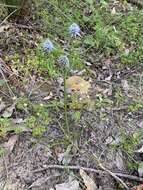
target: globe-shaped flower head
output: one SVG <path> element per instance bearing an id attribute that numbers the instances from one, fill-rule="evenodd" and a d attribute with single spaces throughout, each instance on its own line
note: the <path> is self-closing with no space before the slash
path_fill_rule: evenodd
<path id="1" fill-rule="evenodd" d="M 71 24 L 71 26 L 69 28 L 69 33 L 70 33 L 72 37 L 80 36 L 80 30 L 81 32 L 79 25 L 75 23 Z"/>
<path id="2" fill-rule="evenodd" d="M 43 42 L 42 46 L 44 50 L 45 51 L 49 52 L 53 50 L 54 48 L 54 46 L 52 42 L 48 39 L 47 39 Z"/>
<path id="3" fill-rule="evenodd" d="M 59 64 L 63 67 L 69 67 L 69 60 L 67 56 L 65 55 L 61 55 L 58 60 Z"/>

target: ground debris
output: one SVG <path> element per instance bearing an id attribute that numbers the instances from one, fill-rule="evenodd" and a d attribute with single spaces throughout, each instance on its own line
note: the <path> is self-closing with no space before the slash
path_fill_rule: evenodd
<path id="1" fill-rule="evenodd" d="M 69 182 L 60 184 L 57 184 L 55 187 L 56 190 L 80 190 L 79 187 L 79 182 L 77 180 L 73 179 L 70 177 L 69 178 Z"/>
<path id="2" fill-rule="evenodd" d="M 8 141 L 9 142 L 5 142 L 4 145 L 3 145 L 6 150 L 10 153 L 12 152 L 15 145 L 18 139 L 18 136 L 16 135 L 14 135 L 10 137 Z"/>
<path id="3" fill-rule="evenodd" d="M 93 180 L 94 179 L 92 179 L 88 176 L 84 170 L 80 169 L 80 174 L 82 178 L 87 189 L 85 190 L 98 190 L 97 186 Z"/>

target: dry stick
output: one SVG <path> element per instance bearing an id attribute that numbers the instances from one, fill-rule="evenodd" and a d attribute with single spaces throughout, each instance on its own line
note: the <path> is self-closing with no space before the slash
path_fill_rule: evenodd
<path id="1" fill-rule="evenodd" d="M 98 174 L 105 174 L 110 173 L 104 170 L 103 172 L 103 170 L 99 170 L 91 168 L 83 167 L 79 166 L 75 166 L 71 165 L 73 166 L 56 165 L 49 165 L 44 168 L 31 171 L 31 172 L 35 173 L 42 172 L 49 169 L 53 169 L 68 170 L 66 169 L 73 170 L 78 170 L 83 169 L 84 171 L 91 172 Z M 143 178 L 141 178 L 136 176 L 120 173 L 116 173 L 112 172 L 112 174 L 116 175 L 116 176 L 128 179 L 137 181 L 142 182 L 143 182 Z"/>
<path id="2" fill-rule="evenodd" d="M 15 97 L 15 95 L 12 90 L 8 84 L 8 83 L 1 68 L 0 69 L 0 73 L 2 76 L 6 84 L 8 89 L 11 96 L 11 97 Z"/>
<path id="3" fill-rule="evenodd" d="M 129 190 L 129 187 L 125 184 L 123 180 L 119 178 L 116 174 L 107 169 L 106 169 L 100 162 L 99 167 L 111 175 L 114 179 L 122 184 L 125 188 L 125 189 Z"/>
<path id="4" fill-rule="evenodd" d="M 5 157 L 3 154 L 2 158 L 3 156 L 3 161 L 6 172 L 6 177 L 5 182 L 2 188 L 2 190 L 6 189 L 5 188 L 5 186 L 7 182 L 9 176 L 8 175 L 8 169 Z"/>
<path id="5" fill-rule="evenodd" d="M 4 23 L 5 23 L 7 19 L 11 17 L 18 9 L 16 9 L 8 15 L 0 24 L 0 26 Z"/>
<path id="6" fill-rule="evenodd" d="M 4 156 L 3 154 L 3 161 L 6 172 L 6 176 L 8 180 L 8 169 L 5 157 Z"/>
<path id="7" fill-rule="evenodd" d="M 111 175 L 117 182 L 121 183 L 126 190 L 130 190 L 128 186 L 126 185 L 122 179 L 120 179 L 117 175 L 106 168 L 105 168 L 97 157 L 94 153 L 92 153 L 94 157 L 98 163 L 99 167 L 104 171 Z"/>
<path id="8" fill-rule="evenodd" d="M 14 8 L 18 8 L 18 6 L 11 5 L 1 4 L 0 5 L 0 6 L 5 7 Z"/>
<path id="9" fill-rule="evenodd" d="M 107 107 L 106 110 L 109 111 L 114 111 L 119 112 L 120 111 L 124 111 L 128 109 L 128 106 L 123 106 L 118 108 L 114 107 L 116 108 L 111 108 Z"/>
<path id="10" fill-rule="evenodd" d="M 11 23 L 11 26 L 14 27 L 26 29 L 30 29 L 28 30 L 32 29 L 34 30 L 37 29 L 41 29 L 39 27 L 33 26 L 29 26 L 21 24 Z"/>

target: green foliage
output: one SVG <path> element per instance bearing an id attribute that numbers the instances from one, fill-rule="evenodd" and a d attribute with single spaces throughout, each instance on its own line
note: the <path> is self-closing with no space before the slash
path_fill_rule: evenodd
<path id="1" fill-rule="evenodd" d="M 22 98 L 19 98 L 16 105 L 17 109 L 22 110 L 23 110 L 30 106 L 30 103 L 28 99 L 24 97 L 20 97 Z"/>
<path id="2" fill-rule="evenodd" d="M 32 134 L 33 136 L 37 136 L 41 135 L 46 131 L 46 127 L 41 125 L 42 126 L 37 127 L 32 130 Z"/>
<path id="3" fill-rule="evenodd" d="M 0 87 L 4 86 L 6 82 L 5 80 L 0 79 Z"/>
<path id="4" fill-rule="evenodd" d="M 49 121 L 50 123 L 49 110 L 50 106 L 49 105 L 45 105 L 43 104 L 30 102 L 27 98 L 24 97 L 20 98 L 19 98 L 16 105 L 17 110 L 18 110 L 22 111 L 25 116 L 26 119 L 26 123 L 24 123 L 25 127 L 32 129 L 32 134 L 35 136 L 42 135 L 44 131 L 45 133 L 47 126 L 48 128 Z M 51 103 L 51 106 L 56 106 L 56 103 Z"/>
<path id="5" fill-rule="evenodd" d="M 5 6 L 3 5 L 1 5 L 0 12 L 0 21 L 2 21 L 7 15 L 7 10 Z"/>
<path id="6" fill-rule="evenodd" d="M 24 0 L 4 0 L 4 3 L 6 3 L 6 5 L 19 6 L 21 6 L 23 1 Z"/>
<path id="7" fill-rule="evenodd" d="M 112 100 L 111 100 L 108 98 L 107 98 L 100 94 L 95 95 L 97 96 L 96 100 L 95 101 L 95 107 L 98 108 L 99 108 L 110 105 L 110 107 L 113 103 Z"/>
<path id="8" fill-rule="evenodd" d="M 70 69 L 74 70 L 78 69 L 78 70 L 86 68 L 85 67 L 84 60 L 82 55 L 80 54 L 79 53 L 76 49 L 74 51 L 74 48 L 69 50 L 69 55 L 68 55 L 70 63 Z"/>
<path id="9" fill-rule="evenodd" d="M 34 136 L 42 135 L 46 130 L 46 126 L 47 128 L 50 120 L 47 108 L 42 104 L 32 104 L 31 110 L 30 111 L 30 115 L 27 117 L 26 122 L 26 127 L 31 128 L 32 130 L 33 137 Z"/>
<path id="10" fill-rule="evenodd" d="M 143 103 L 141 102 L 132 102 L 128 107 L 128 111 L 131 112 L 136 112 L 140 110 L 141 109 L 143 109 Z"/>
<path id="11" fill-rule="evenodd" d="M 76 109 L 74 110 L 82 109 L 87 107 L 91 100 L 89 98 L 85 97 L 82 97 L 81 99 L 81 95 L 77 94 L 79 93 L 75 93 L 71 95 L 70 98 L 69 100 L 68 98 L 68 104 L 71 109 Z"/>
<path id="12" fill-rule="evenodd" d="M 34 67 L 35 72 L 45 77 L 56 77 L 60 75 L 62 70 L 58 64 L 57 60 L 60 55 L 65 53 L 63 49 L 66 49 L 66 54 L 68 55 L 71 69 L 81 69 L 85 68 L 84 61 L 85 56 L 87 56 L 86 52 L 92 50 L 98 53 L 103 54 L 106 56 L 115 54 L 118 54 L 120 58 L 122 63 L 127 63 L 131 64 L 139 62 L 143 59 L 143 52 L 142 29 L 142 23 L 143 17 L 142 10 L 137 10 L 129 11 L 128 14 L 121 13 L 117 13 L 113 15 L 109 10 L 108 4 L 105 0 L 98 4 L 92 1 L 84 1 L 79 5 L 77 0 L 71 1 L 73 2 L 67 1 L 54 0 L 46 1 L 42 0 L 37 2 L 38 6 L 37 13 L 43 24 L 42 31 L 43 36 L 52 40 L 55 46 L 55 50 L 49 54 L 44 53 L 41 49 L 40 44 L 36 50 L 26 50 L 27 59 L 24 65 L 19 64 L 20 55 L 16 55 L 12 58 L 13 62 L 14 62 L 12 66 L 18 70 L 23 73 L 32 72 Z M 75 39 L 71 38 L 68 32 L 68 28 L 73 22 L 76 22 L 80 25 L 81 29 L 84 33 L 80 38 Z M 89 14 L 83 14 L 87 8 L 92 12 Z"/>
<path id="13" fill-rule="evenodd" d="M 24 19 L 25 16 L 30 15 L 30 11 L 32 6 L 33 1 L 31 0 L 3 0 L 3 4 L 5 4 L 8 10 L 9 15 L 10 14 L 12 13 L 12 16 L 19 16 L 20 19 Z"/>
<path id="14" fill-rule="evenodd" d="M 84 43 L 85 45 L 91 47 L 89 46 L 94 46 L 96 43 L 94 38 L 93 35 L 87 35 L 84 40 Z"/>
<path id="15" fill-rule="evenodd" d="M 26 126 L 29 128 L 34 128 L 35 126 L 36 121 L 36 117 L 32 116 L 29 116 L 26 120 Z"/>
<path id="16" fill-rule="evenodd" d="M 39 47 L 38 49 L 34 50 L 27 50 L 26 55 L 27 53 L 27 60 L 25 64 L 24 65 L 20 65 L 19 62 L 19 55 L 17 55 L 17 54 L 12 57 L 13 63 L 13 67 L 18 69 L 19 71 L 20 72 L 26 75 L 28 71 L 29 72 L 32 72 L 34 67 L 34 72 L 38 72 L 36 73 L 47 77 L 54 77 L 58 76 L 60 71 L 58 67 L 57 62 L 58 57 L 61 53 L 61 51 L 60 49 L 56 49 L 52 52 L 49 54 L 47 54 L 41 50 L 41 48 Z M 38 45 L 40 46 L 40 44 Z"/>
<path id="17" fill-rule="evenodd" d="M 106 1 L 102 1 L 98 4 L 91 0 L 81 2 L 79 6 L 78 0 L 70 1 L 50 0 L 49 2 L 45 3 L 45 9 L 41 8 L 40 12 L 39 14 L 44 25 L 43 32 L 47 32 L 55 38 L 61 38 L 69 44 L 69 35 L 67 29 L 71 23 L 76 22 L 80 24 L 85 35 L 80 38 L 82 39 L 78 41 L 78 45 L 89 49 L 93 49 L 97 52 L 104 53 L 102 54 L 108 55 L 119 54 L 122 63 L 129 64 L 133 64 L 139 62 L 143 59 L 143 51 L 142 30 L 143 26 L 142 23 L 143 17 L 142 10 L 133 10 L 128 12 L 128 14 L 124 13 L 115 13 L 114 15 L 109 11 L 108 2 Z M 89 10 L 92 12 L 89 14 L 82 14 L 85 10 Z M 127 54 L 127 48 L 129 51 Z M 76 47 L 75 43 L 73 46 Z"/>
<path id="18" fill-rule="evenodd" d="M 50 121 L 51 121 L 49 114 L 49 112 L 54 112 L 56 111 L 57 113 L 62 109 L 64 109 L 64 102 L 62 98 L 59 102 L 59 100 L 55 100 L 51 101 L 47 104 L 46 105 L 38 103 L 30 102 L 26 97 L 22 97 L 17 100 L 16 107 L 17 113 L 20 112 L 24 117 L 26 122 L 25 122 L 21 125 L 22 124 L 17 125 L 17 126 L 12 123 L 10 118 L 0 118 L 0 136 L 4 137 L 5 136 L 10 132 L 18 134 L 21 132 L 23 128 L 30 128 L 32 131 L 32 135 L 34 136 L 38 136 L 43 134 L 46 130 Z M 84 98 L 79 101 L 79 99 L 80 97 L 76 95 L 77 96 L 73 95 L 67 102 L 67 106 L 73 109 L 80 109 L 88 107 L 90 105 L 91 101 L 89 98 Z M 71 117 L 73 118 L 70 118 L 76 122 L 79 122 L 81 116 L 81 112 L 80 111 L 76 111 Z M 54 118 L 55 117 L 51 113 L 53 120 Z"/>
<path id="19" fill-rule="evenodd" d="M 24 75 L 27 75 L 27 73 L 32 72 L 34 67 L 34 72 L 46 78 L 51 78 L 49 77 L 55 78 L 62 75 L 63 71 L 63 67 L 62 69 L 58 62 L 58 59 L 60 55 L 64 54 L 64 52 L 61 47 L 55 45 L 55 49 L 51 52 L 49 54 L 43 51 L 40 46 L 42 45 L 39 42 L 39 46 L 38 48 L 34 50 L 30 50 L 28 49 L 26 53 L 27 55 L 27 59 L 24 65 L 23 64 L 19 64 L 20 56 L 20 55 L 16 53 L 15 55 L 11 57 L 13 63 L 12 67 L 15 69 L 19 69 L 17 70 Z M 70 69 L 82 69 L 85 67 L 83 59 L 81 55 L 73 48 L 74 49 L 71 48 L 68 53 L 68 57 L 70 62 Z"/>
<path id="20" fill-rule="evenodd" d="M 0 157 L 2 157 L 5 153 L 5 149 L 2 147 L 0 147 Z"/>
<path id="21" fill-rule="evenodd" d="M 119 27 L 121 31 L 124 31 L 121 34 L 122 38 L 124 39 L 126 43 L 126 47 L 130 47 L 132 49 L 129 53 L 128 55 L 124 55 L 126 54 L 124 53 L 121 54 L 121 58 L 124 63 L 136 63 L 137 61 L 140 62 L 143 60 L 143 49 L 142 32 L 143 23 L 142 25 L 143 13 L 143 11 L 141 10 L 136 10 L 138 11 L 133 11 L 128 14 L 128 16 L 123 20 L 122 18 L 122 21 Z"/>
<path id="22" fill-rule="evenodd" d="M 72 113 L 72 118 L 75 122 L 79 122 L 81 117 L 81 112 L 79 111 L 75 111 L 77 112 Z"/>
<path id="23" fill-rule="evenodd" d="M 10 127 L 10 123 L 9 119 L 5 118 L 0 118 L 0 136 L 4 136 L 8 133 L 6 132 L 9 131 Z"/>
<path id="24" fill-rule="evenodd" d="M 128 159 L 126 160 L 126 164 L 128 168 L 132 169 L 135 168 L 136 170 L 138 163 L 138 162 L 134 160 L 134 152 L 136 148 L 136 146 L 140 143 L 142 139 L 143 131 L 142 129 L 138 129 L 140 130 L 135 130 L 137 131 L 131 134 L 125 134 L 125 132 L 122 132 L 121 137 L 121 141 L 119 145 L 116 147 L 119 148 L 124 152 L 122 153 L 125 153 L 127 157 L 128 155 Z"/>
<path id="25" fill-rule="evenodd" d="M 17 134 L 19 134 L 20 133 L 22 129 L 19 128 L 12 125 L 11 120 L 8 118 L 0 118 L 0 137 L 4 137 L 10 132 Z"/>
<path id="26" fill-rule="evenodd" d="M 124 102 L 125 98 L 120 88 L 117 88 L 115 92 L 115 104 L 118 106 Z"/>
<path id="27" fill-rule="evenodd" d="M 64 103 L 62 99 L 60 100 L 53 100 L 49 102 L 46 106 L 48 108 L 54 110 L 59 111 L 59 110 L 64 108 Z"/>
<path id="28" fill-rule="evenodd" d="M 138 134 L 136 135 L 132 134 L 130 135 L 122 135 L 121 146 L 122 149 L 129 154 L 133 154 L 135 146 L 139 143 L 139 139 L 140 140 L 138 136 L 140 135 Z"/>

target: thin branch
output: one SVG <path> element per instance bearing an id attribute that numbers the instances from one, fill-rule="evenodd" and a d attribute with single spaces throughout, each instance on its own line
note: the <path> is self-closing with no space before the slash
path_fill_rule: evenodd
<path id="1" fill-rule="evenodd" d="M 0 24 L 0 26 L 4 23 L 5 23 L 7 19 L 11 17 L 18 9 L 16 9 L 8 15 Z"/>
<path id="2" fill-rule="evenodd" d="M 124 188 L 125 186 L 125 189 L 129 190 L 129 187 L 125 184 L 123 180 L 118 177 L 120 176 L 118 176 L 114 173 L 107 169 L 100 163 L 99 165 L 101 169 L 102 169 L 106 172 L 110 174 L 115 180 L 123 185 Z"/>
<path id="3" fill-rule="evenodd" d="M 5 157 L 3 154 L 3 161 L 6 173 L 6 178 L 8 179 L 9 178 L 8 173 L 8 169 Z"/>
<path id="4" fill-rule="evenodd" d="M 1 68 L 0 69 L 0 73 L 2 76 L 6 84 L 8 89 L 11 96 L 11 97 L 15 97 L 15 95 L 9 85 L 7 81 L 3 72 Z"/>
<path id="5" fill-rule="evenodd" d="M 20 6 L 8 5 L 4 4 L 0 4 L 0 6 L 4 7 L 13 8 L 18 8 Z"/>
<path id="6" fill-rule="evenodd" d="M 109 174 L 118 182 L 123 185 L 123 186 L 126 190 L 130 190 L 128 186 L 125 184 L 123 180 L 118 177 L 120 176 L 118 176 L 114 173 L 108 169 L 104 167 L 98 158 L 94 153 L 92 153 L 94 157 L 98 163 L 98 165 L 101 169 Z"/>
<path id="7" fill-rule="evenodd" d="M 44 168 L 31 171 L 33 173 L 37 173 L 45 171 L 49 169 L 53 169 L 66 170 L 78 170 L 83 169 L 84 171 L 91 172 L 98 174 L 105 174 L 109 173 L 107 171 L 99 170 L 91 168 L 83 167 L 79 166 L 75 166 L 71 165 L 73 166 L 56 165 L 49 165 Z M 136 181 L 143 182 L 143 178 L 142 178 L 135 176 L 121 173 L 117 173 L 111 172 L 115 175 L 119 177 L 121 177 L 127 179 Z"/>
<path id="8" fill-rule="evenodd" d="M 5 181 L 3 185 L 2 190 L 6 189 L 5 188 L 5 186 L 9 177 L 8 173 L 8 169 L 6 161 L 4 154 L 1 156 L 3 157 L 3 161 L 6 173 Z"/>
<path id="9" fill-rule="evenodd" d="M 121 111 L 123 111 L 128 109 L 128 106 L 124 106 L 117 108 L 118 107 L 112 108 L 106 108 L 108 112 L 109 111 L 118 111 L 116 112 Z"/>
<path id="10" fill-rule="evenodd" d="M 39 29 L 39 27 L 33 26 L 29 26 L 21 24 L 11 23 L 11 27 L 12 26 L 25 29 L 29 29 L 29 30 L 31 29 L 36 30 L 34 29 Z"/>

